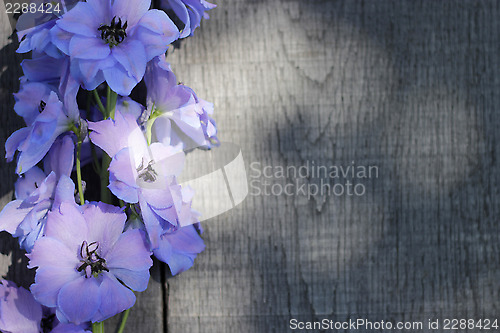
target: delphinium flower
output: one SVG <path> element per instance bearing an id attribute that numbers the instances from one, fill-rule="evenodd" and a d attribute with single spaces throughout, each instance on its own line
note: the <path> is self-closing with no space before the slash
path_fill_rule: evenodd
<path id="1" fill-rule="evenodd" d="M 22 128 L 13 133 L 7 140 L 5 145 L 7 161 L 11 162 L 17 149 L 20 153 L 18 159 L 16 173 L 21 174 L 27 171 L 37 164 L 43 158 L 59 135 L 70 130 L 73 122 L 66 114 L 62 103 L 55 92 L 51 91 L 46 100 L 39 101 L 38 108 L 39 114 L 31 118 L 27 127 Z M 25 120 L 29 117 L 25 115 Z"/>
<path id="2" fill-rule="evenodd" d="M 17 33 L 20 44 L 17 50 L 18 53 L 25 53 L 30 51 L 41 52 L 45 53 L 55 58 L 61 58 L 63 55 L 51 41 L 50 31 L 54 26 L 56 21 L 61 14 L 70 9 L 79 1 L 77 0 L 53 0 L 49 3 L 44 0 L 31 0 L 29 10 L 25 11 L 19 18 L 16 25 Z"/>
<path id="3" fill-rule="evenodd" d="M 70 56 L 72 63 L 71 67 L 72 75 L 78 78 L 86 90 L 93 90 L 105 80 L 113 91 L 123 96 L 129 95 L 131 91 L 142 78 L 144 74 L 146 63 L 154 57 L 164 53 L 170 44 L 178 38 L 179 32 L 175 25 L 164 12 L 157 10 L 149 10 L 151 0 L 89 0 L 77 4 L 73 9 L 63 15 L 51 30 L 52 42 L 64 53 Z"/>
<path id="4" fill-rule="evenodd" d="M 122 115 L 118 109 L 114 120 L 109 119 L 94 123 L 89 123 L 91 141 L 105 151 L 112 159 L 109 167 L 110 175 L 110 181 L 109 190 L 120 199 L 131 204 L 138 204 L 148 236 L 152 250 L 159 259 L 174 267 L 173 272 L 181 271 L 191 267 L 193 258 L 204 249 L 203 241 L 194 229 L 189 200 L 187 193 L 183 194 L 181 187 L 177 182 L 176 177 L 182 169 L 184 161 L 184 154 L 180 145 L 175 147 L 156 142 L 149 145 L 142 131 L 133 117 L 129 115 Z M 189 265 L 176 263 L 181 261 L 174 253 L 189 257 Z M 181 239 L 185 232 L 188 239 Z M 183 252 L 182 246 L 190 247 Z"/>
<path id="5" fill-rule="evenodd" d="M 158 247 L 153 250 L 155 257 L 164 262 L 169 266 L 172 275 L 175 275 L 192 267 L 197 254 L 201 253 L 205 248 L 204 243 L 200 236 L 201 228 L 199 225 L 199 214 L 195 211 L 191 209 L 191 203 L 194 193 L 188 186 L 181 189 L 182 201 L 181 210 L 179 214 L 179 220 L 180 226 L 167 231 L 161 234 Z M 149 218 L 154 220 L 153 216 L 147 217 L 144 218 Z"/>
<path id="6" fill-rule="evenodd" d="M 197 27 L 199 27 L 202 18 L 207 19 L 209 18 L 207 11 L 216 7 L 217 6 L 204 0 L 161 0 L 160 7 L 168 12 L 168 11 L 172 11 L 180 22 L 181 28 L 181 39 L 192 35 Z"/>
<path id="7" fill-rule="evenodd" d="M 75 203 L 63 202 L 58 210 L 54 210 L 49 213 L 44 237 L 40 238 L 29 255 L 29 268 L 37 267 L 34 284 L 30 288 L 35 299 L 43 305 L 56 308 L 57 318 L 64 323 L 71 322 L 77 325 L 87 321 L 100 322 L 131 307 L 135 302 L 136 298 L 132 290 L 141 291 L 146 289 L 149 278 L 149 269 L 152 265 L 151 253 L 145 246 L 145 237 L 142 231 L 135 229 L 123 231 L 127 217 L 121 208 L 102 203 L 88 203 L 79 207 Z"/>
<path id="8" fill-rule="evenodd" d="M 76 123 L 79 120 L 80 114 L 76 98 L 79 88 L 79 83 L 70 73 L 70 64 L 69 57 L 65 57 L 57 59 L 44 54 L 33 53 L 32 58 L 23 60 L 21 64 L 24 75 L 21 79 L 21 87 L 19 93 L 15 94 L 16 100 L 15 110 L 19 114 L 17 108 L 17 104 L 27 102 L 28 107 L 31 101 L 35 103 L 34 108 L 32 105 L 32 114 L 39 110 L 38 106 L 42 101 L 46 101 L 41 91 L 54 91 L 63 103 L 65 112 L 69 119 Z M 38 91 L 37 93 L 33 87 L 37 87 Z M 28 95 L 34 92 L 33 96 Z M 37 95 L 40 99 L 34 97 Z"/>
<path id="9" fill-rule="evenodd" d="M 78 325 L 60 323 L 55 316 L 54 310 L 41 305 L 35 300 L 30 292 L 22 287 L 18 287 L 11 281 L 2 280 L 0 283 L 0 331 L 6 333 L 89 333 L 90 331 L 86 330 L 87 324 Z"/>
<path id="10" fill-rule="evenodd" d="M 14 237 L 18 237 L 20 246 L 28 252 L 32 249 L 35 241 L 43 235 L 48 211 L 53 207 L 58 207 L 62 200 L 74 201 L 74 185 L 69 177 L 73 166 L 73 158 L 74 144 L 70 136 L 66 136 L 57 140 L 49 152 L 45 161 L 46 168 L 45 172 L 36 166 L 32 168 L 15 182 L 15 195 L 16 199 L 8 203 L 0 213 L 0 231 L 7 231 Z"/>
<path id="11" fill-rule="evenodd" d="M 177 84 L 177 80 L 164 56 L 159 56 L 151 61 L 148 65 L 144 79 L 147 87 L 147 96 L 148 110 L 151 115 L 150 122 L 152 122 L 151 133 L 153 139 L 166 144 L 175 145 L 182 142 L 186 150 L 197 147 L 210 147 L 218 144 L 217 132 L 214 120 L 208 116 L 213 113 L 213 105 L 197 97 L 192 89 L 182 84 Z"/>

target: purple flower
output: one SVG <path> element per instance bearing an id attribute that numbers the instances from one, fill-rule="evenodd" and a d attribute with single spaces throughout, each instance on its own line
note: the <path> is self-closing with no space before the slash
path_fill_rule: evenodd
<path id="1" fill-rule="evenodd" d="M 156 56 L 165 53 L 169 44 L 178 38 L 179 32 L 175 25 L 164 12 L 157 10 L 149 10 L 150 0 L 90 0 L 79 3 L 59 20 L 51 31 L 52 41 L 61 51 L 71 57 L 71 74 L 81 80 L 84 89 L 92 90 L 105 80 L 112 90 L 123 96 L 129 95 L 134 86 L 142 79 L 147 62 Z"/>
<path id="2" fill-rule="evenodd" d="M 42 110 L 42 106 L 44 107 L 42 101 L 48 101 L 52 88 L 46 84 L 38 82 L 22 82 L 19 92 L 14 94 L 16 102 L 14 106 L 14 111 L 23 118 L 28 126 L 31 126 Z"/>
<path id="3" fill-rule="evenodd" d="M 146 71 L 145 80 L 148 90 L 147 100 L 148 106 L 148 111 L 152 114 L 151 121 L 153 121 L 152 130 L 153 139 L 166 144 L 175 145 L 182 142 L 185 149 L 190 149 L 202 146 L 209 148 L 214 145 L 218 145 L 219 142 L 216 136 L 217 131 L 214 121 L 208 116 L 213 113 L 213 104 L 198 98 L 192 89 L 181 84 L 177 84 L 177 80 L 169 65 L 166 61 L 165 56 L 161 56 L 154 59 L 149 63 Z"/>
<path id="4" fill-rule="evenodd" d="M 19 239 L 20 247 L 30 253 L 36 240 L 43 236 L 48 211 L 53 207 L 58 207 L 62 201 L 74 201 L 74 184 L 69 177 L 73 166 L 73 155 L 74 145 L 71 137 L 67 136 L 56 141 L 46 158 L 45 163 L 46 174 L 36 166 L 32 168 L 19 178 L 15 185 L 15 200 L 7 204 L 0 213 L 0 231 L 6 231 Z"/>
<path id="5" fill-rule="evenodd" d="M 72 122 L 66 115 L 61 102 L 54 91 L 51 91 L 46 100 L 39 101 L 38 108 L 39 114 L 35 116 L 27 111 L 24 116 L 29 126 L 22 128 L 12 134 L 7 140 L 5 144 L 6 152 L 6 157 L 9 162 L 12 161 L 16 150 L 20 152 L 17 164 L 16 173 L 23 174 L 37 164 L 47 153 L 58 136 L 63 133 L 69 130 Z"/>
<path id="6" fill-rule="evenodd" d="M 193 266 L 195 257 L 205 249 L 204 243 L 195 226 L 198 221 L 198 213 L 191 209 L 191 202 L 194 192 L 189 188 L 182 188 L 182 205 L 179 214 L 179 219 L 183 224 L 179 228 L 163 233 L 160 237 L 158 248 L 153 250 L 154 255 L 160 260 L 168 264 L 172 275 L 175 275 L 188 269 Z"/>
<path id="7" fill-rule="evenodd" d="M 42 332 L 61 333 L 87 333 L 86 326 L 85 324 L 78 326 L 71 324 L 60 324 L 56 318 L 53 310 L 45 307 L 36 302 L 31 293 L 22 287 L 18 287 L 11 281 L 2 280 L 0 284 L 0 330 L 5 333 L 38 333 Z"/>
<path id="8" fill-rule="evenodd" d="M 40 332 L 40 325 L 42 317 L 42 307 L 33 298 L 29 291 L 23 288 L 18 288 L 13 282 L 2 280 L 0 287 L 0 329 L 2 332 L 23 333 L 36 333 Z"/>
<path id="9" fill-rule="evenodd" d="M 172 266 L 172 271 L 176 273 L 191 267 L 194 257 L 205 248 L 200 237 L 189 233 L 189 237 L 181 239 L 186 241 L 175 241 L 174 233 L 179 232 L 178 236 L 188 232 L 194 222 L 190 204 L 192 195 L 188 190 L 183 191 L 177 182 L 176 177 L 182 169 L 185 156 L 180 147 L 166 146 L 160 143 L 155 143 L 148 145 L 145 137 L 133 116 L 123 114 L 117 109 L 114 121 L 110 119 L 94 123 L 89 123 L 91 141 L 105 151 L 112 159 L 109 169 L 110 173 L 110 190 L 119 198 L 126 202 L 139 205 L 145 228 L 148 234 L 151 248 L 159 259 Z M 185 225 L 186 229 L 181 227 Z"/>
<path id="10" fill-rule="evenodd" d="M 172 218 L 171 210 L 176 202 L 179 208 L 181 204 L 181 190 L 175 179 L 182 169 L 185 155 L 179 147 L 166 146 L 160 143 L 155 143 L 149 146 L 143 133 L 132 115 L 123 114 L 117 109 L 114 120 L 110 119 L 94 123 L 89 122 L 90 136 L 91 141 L 105 151 L 112 159 L 109 169 L 110 173 L 110 190 L 119 198 L 129 203 L 139 203 L 143 211 L 152 209 L 162 217 L 161 221 L 166 222 L 166 227 L 150 219 L 145 220 L 146 228 L 154 249 L 158 246 L 159 236 L 164 228 L 177 224 Z"/>
<path id="11" fill-rule="evenodd" d="M 58 210 L 54 210 L 49 213 L 44 237 L 40 238 L 29 255 L 29 268 L 37 267 L 35 282 L 30 288 L 35 299 L 43 305 L 56 308 L 57 319 L 65 323 L 70 322 L 78 324 L 88 321 L 97 322 L 102 321 L 132 306 L 136 298 L 132 290 L 141 291 L 146 289 L 149 278 L 149 269 L 152 265 L 151 254 L 145 246 L 144 232 L 136 229 L 123 232 L 126 216 L 120 208 L 102 203 L 90 203 L 80 207 L 73 203 L 63 202 Z"/>
<path id="12" fill-rule="evenodd" d="M 50 30 L 55 24 L 58 17 L 56 14 L 58 14 L 57 10 L 61 11 L 64 7 L 64 3 L 70 3 L 66 0 L 62 5 L 60 1 L 52 1 L 50 9 L 44 0 L 32 0 L 30 3 L 35 5 L 36 10 L 29 10 L 21 15 L 18 20 L 16 26 L 18 38 L 20 42 L 19 48 L 17 50 L 18 53 L 25 53 L 31 51 L 42 53 L 45 53 L 55 58 L 59 58 L 63 55 L 51 41 Z M 73 4 L 78 1 L 72 0 Z M 43 8 L 45 10 L 39 10 Z"/>
<path id="13" fill-rule="evenodd" d="M 216 7 L 217 6 L 204 0 L 162 0 L 160 7 L 168 11 L 172 11 L 182 23 L 181 35 L 180 38 L 184 38 L 193 35 L 194 31 L 200 24 L 202 18 L 209 19 L 209 15 L 205 12 Z"/>
<path id="14" fill-rule="evenodd" d="M 17 101 L 15 109 L 18 114 L 24 117 L 16 108 L 19 104 L 25 108 L 20 110 L 25 112 L 30 110 L 33 115 L 37 115 L 41 101 L 46 101 L 48 94 L 52 91 L 56 92 L 60 100 L 64 102 L 64 112 L 73 122 L 77 122 L 80 114 L 76 99 L 79 88 L 79 84 L 70 74 L 70 62 L 68 57 L 58 59 L 45 55 L 33 54 L 33 59 L 24 59 L 21 64 L 25 76 L 21 78 L 21 89 L 15 96 Z M 26 111 L 26 107 L 31 108 Z"/>

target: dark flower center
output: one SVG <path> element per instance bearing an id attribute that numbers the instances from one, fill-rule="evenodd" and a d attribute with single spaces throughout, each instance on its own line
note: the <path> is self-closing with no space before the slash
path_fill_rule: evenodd
<path id="1" fill-rule="evenodd" d="M 144 181 L 150 183 L 156 181 L 158 173 L 153 169 L 152 165 L 155 163 L 151 160 L 145 168 L 144 165 L 144 161 L 143 159 L 140 166 L 136 169 L 138 173 L 138 177 Z"/>
<path id="2" fill-rule="evenodd" d="M 85 241 L 83 241 L 81 246 L 80 253 L 81 260 L 79 261 L 82 263 L 77 269 L 78 273 L 79 272 L 85 271 L 85 277 L 89 278 L 93 276 L 96 277 L 103 271 L 109 272 L 108 268 L 105 266 L 106 260 L 100 256 L 97 251 L 99 246 L 98 242 L 93 242 L 89 244 Z"/>
<path id="3" fill-rule="evenodd" d="M 38 105 L 38 110 L 41 114 L 42 110 L 43 112 L 46 106 L 46 102 L 45 102 L 42 100 L 41 99 L 39 106 Z"/>
<path id="4" fill-rule="evenodd" d="M 126 33 L 127 25 L 127 21 L 122 26 L 122 21 L 120 17 L 117 23 L 116 19 L 116 15 L 112 20 L 110 25 L 101 25 L 98 29 L 101 33 L 101 38 L 108 44 L 113 47 L 119 44 L 124 40 L 127 35 Z"/>

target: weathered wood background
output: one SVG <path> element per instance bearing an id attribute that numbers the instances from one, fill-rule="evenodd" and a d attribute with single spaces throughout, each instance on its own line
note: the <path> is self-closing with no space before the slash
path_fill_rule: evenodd
<path id="1" fill-rule="evenodd" d="M 363 197 L 317 195 L 309 199 L 303 195 L 250 195 L 237 209 L 204 223 L 207 250 L 199 256 L 193 269 L 172 278 L 163 269 L 155 270 L 148 291 L 138 296 L 138 303 L 131 315 L 127 332 L 250 332 L 289 332 L 289 320 L 341 320 L 364 318 L 374 321 L 423 321 L 448 318 L 494 319 L 500 317 L 500 174 L 499 170 L 500 134 L 500 3 L 496 1 L 383 1 L 219 0 L 208 21 L 168 57 L 179 80 L 195 89 L 199 96 L 215 103 L 220 139 L 241 145 L 249 176 L 256 176 L 249 164 L 299 167 L 313 161 L 318 165 L 377 165 L 379 177 L 361 181 L 367 189 Z M 12 110 L 20 72 L 9 25 L 3 16 L 1 23 L 0 80 L 0 145 L 22 123 Z M 1 238 L 0 275 L 26 285 L 32 274 L 22 267 L 27 260 L 5 233 Z M 11 199 L 15 167 L 0 162 L 0 193 L 4 205 Z M 268 180 L 282 185 L 298 181 L 294 177 Z M 321 184 L 322 179 L 312 178 L 298 182 Z"/>

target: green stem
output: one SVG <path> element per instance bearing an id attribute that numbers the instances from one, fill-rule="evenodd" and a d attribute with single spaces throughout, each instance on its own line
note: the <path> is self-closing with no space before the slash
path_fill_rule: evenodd
<path id="1" fill-rule="evenodd" d="M 109 116 L 111 101 L 111 89 L 108 84 L 106 94 L 106 108 L 107 114 L 105 115 Z M 107 118 L 106 116 L 105 118 Z"/>
<path id="2" fill-rule="evenodd" d="M 84 205 L 85 202 L 84 197 L 82 185 L 81 164 L 81 147 L 82 143 L 81 132 L 75 125 L 76 124 L 70 124 L 70 129 L 74 132 L 77 137 L 77 147 L 76 166 L 77 180 L 77 184 L 79 195 L 80 201 L 80 205 Z"/>
<path id="3" fill-rule="evenodd" d="M 104 327 L 103 322 L 98 322 L 96 323 L 92 323 L 92 329 L 93 333 L 104 333 Z"/>
<path id="4" fill-rule="evenodd" d="M 84 205 L 85 202 L 84 197 L 82 185 L 81 164 L 80 158 L 81 154 L 81 150 L 82 140 L 78 137 L 77 150 L 76 169 L 77 177 L 78 189 L 80 200 L 80 205 Z"/>
<path id="5" fill-rule="evenodd" d="M 111 90 L 110 97 L 110 107 L 109 112 L 108 114 L 110 118 L 114 119 L 115 115 L 116 103 L 117 103 L 118 95 L 117 93 Z"/>
<path id="6" fill-rule="evenodd" d="M 150 119 L 147 121 L 146 128 L 146 132 L 147 144 L 150 145 L 151 145 L 152 130 L 152 126 L 155 120 L 156 119 Z"/>
<path id="7" fill-rule="evenodd" d="M 100 111 L 103 115 L 105 118 L 106 112 L 106 111 L 98 94 L 96 89 L 95 89 L 92 91 L 96 101 L 99 109 Z"/>
<path id="8" fill-rule="evenodd" d="M 123 332 L 125 328 L 128 317 L 130 312 L 130 308 L 126 310 L 123 313 L 122 319 L 118 330 L 117 333 L 123 333 Z"/>

